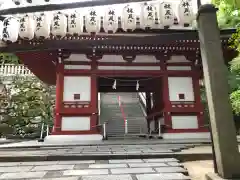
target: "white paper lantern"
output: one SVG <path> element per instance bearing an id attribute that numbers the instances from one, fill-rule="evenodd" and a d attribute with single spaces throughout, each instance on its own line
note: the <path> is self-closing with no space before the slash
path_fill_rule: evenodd
<path id="1" fill-rule="evenodd" d="M 77 34 L 81 34 L 83 31 L 83 18 L 84 17 L 80 16 L 80 14 L 75 11 L 74 12 L 70 12 L 68 15 L 68 33 L 72 35 Z"/>
<path id="2" fill-rule="evenodd" d="M 127 31 L 128 30 L 132 30 L 136 29 L 136 7 L 133 5 L 128 5 L 123 8 L 122 21 L 122 26 L 123 30 Z"/>
<path id="3" fill-rule="evenodd" d="M 194 16 L 192 2 L 189 0 L 181 0 L 181 1 L 178 7 L 178 8 L 179 24 L 187 26 L 192 23 L 193 19 L 194 21 Z"/>
<path id="4" fill-rule="evenodd" d="M 88 10 L 88 12 L 85 17 L 86 17 L 85 21 L 86 31 L 89 33 L 96 33 L 100 31 L 101 26 L 100 22 L 101 18 L 96 8 L 92 8 Z"/>
<path id="5" fill-rule="evenodd" d="M 67 19 L 66 15 L 60 12 L 58 12 L 53 15 L 52 25 L 52 29 L 51 31 L 52 35 L 60 37 L 64 37 L 66 35 L 67 31 Z"/>
<path id="6" fill-rule="evenodd" d="M 4 26 L 3 25 L 3 21 L 0 21 L 0 42 L 3 38 L 3 30 Z"/>
<path id="7" fill-rule="evenodd" d="M 118 18 L 116 13 L 116 9 L 115 9 L 111 7 L 109 7 L 105 12 L 105 14 L 103 23 L 103 27 L 106 33 L 107 32 L 111 32 L 115 33 L 117 31 L 118 27 Z"/>
<path id="8" fill-rule="evenodd" d="M 143 28 L 154 28 L 155 24 L 155 19 L 156 7 L 154 5 L 146 3 L 145 3 L 143 4 L 142 5 L 142 11 L 141 26 Z"/>
<path id="9" fill-rule="evenodd" d="M 20 17 L 20 26 L 19 35 L 22 39 L 26 39 L 30 40 L 34 38 L 35 27 L 35 22 L 32 16 L 28 15 L 24 15 L 21 19 Z"/>
<path id="10" fill-rule="evenodd" d="M 174 17 L 175 17 L 173 9 L 172 4 L 168 2 L 162 2 L 160 5 L 159 13 L 160 17 L 160 21 L 163 26 L 165 27 L 169 27 L 173 25 L 174 23 Z"/>
<path id="11" fill-rule="evenodd" d="M 35 30 L 35 34 L 37 38 L 47 38 L 51 35 L 50 34 L 51 17 L 53 17 L 49 14 L 45 13 L 39 13 L 41 14 L 37 14 L 35 20 L 36 27 Z"/>
<path id="12" fill-rule="evenodd" d="M 9 17 L 5 19 L 3 23 L 3 41 L 9 41 L 13 43 L 17 41 L 18 40 L 19 28 L 19 23 L 18 19 L 17 19 L 13 17 Z"/>

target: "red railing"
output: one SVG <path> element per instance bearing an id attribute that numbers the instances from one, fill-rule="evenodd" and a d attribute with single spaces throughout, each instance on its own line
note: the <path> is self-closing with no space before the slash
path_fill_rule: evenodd
<path id="1" fill-rule="evenodd" d="M 118 96 L 119 108 L 120 106 L 121 113 L 124 121 L 125 133 L 127 133 L 127 120 L 125 115 L 123 106 L 122 105 L 121 98 L 122 97 Z"/>

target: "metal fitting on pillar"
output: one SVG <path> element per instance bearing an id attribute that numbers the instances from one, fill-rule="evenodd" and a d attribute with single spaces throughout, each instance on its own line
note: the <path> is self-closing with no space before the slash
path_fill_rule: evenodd
<path id="1" fill-rule="evenodd" d="M 58 63 L 62 63 L 62 50 L 60 49 L 58 49 Z"/>
<path id="2" fill-rule="evenodd" d="M 106 122 L 104 122 L 103 125 L 103 139 L 106 140 L 107 139 L 106 128 Z"/>
<path id="3" fill-rule="evenodd" d="M 159 138 L 161 135 L 161 121 L 162 120 L 158 119 L 158 132 Z"/>
<path id="4" fill-rule="evenodd" d="M 128 122 L 126 118 L 125 121 L 125 134 L 128 134 Z"/>

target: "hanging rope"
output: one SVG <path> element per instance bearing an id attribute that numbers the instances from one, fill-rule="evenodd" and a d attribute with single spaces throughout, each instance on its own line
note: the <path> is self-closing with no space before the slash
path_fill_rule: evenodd
<path id="1" fill-rule="evenodd" d="M 139 81 L 137 81 L 136 88 L 137 92 L 139 89 Z"/>
<path id="2" fill-rule="evenodd" d="M 137 79 L 130 79 L 132 80 L 124 79 L 120 79 L 112 78 L 104 76 L 97 76 L 99 77 L 111 80 L 115 81 L 124 82 L 137 82 L 151 80 L 156 79 L 160 77 L 162 76 L 151 78 Z"/>
<path id="3" fill-rule="evenodd" d="M 112 87 L 114 89 L 116 89 L 116 84 L 117 86 L 116 82 L 117 84 L 116 80 L 115 80 Z"/>

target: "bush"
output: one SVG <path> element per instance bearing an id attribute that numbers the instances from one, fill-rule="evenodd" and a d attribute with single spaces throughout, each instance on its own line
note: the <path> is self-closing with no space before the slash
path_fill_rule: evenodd
<path id="1" fill-rule="evenodd" d="M 42 121 L 43 122 L 51 126 L 52 126 L 54 99 L 51 95 L 52 91 L 52 87 L 45 84 L 35 77 L 31 78 L 27 77 L 28 78 L 22 78 L 18 77 L 13 79 L 12 85 L 8 89 L 8 106 L 6 109 L 6 114 L 2 123 L 10 129 L 13 136 L 23 137 L 30 136 L 38 136 L 40 133 Z M 9 135 L 9 133 L 5 135 Z"/>

